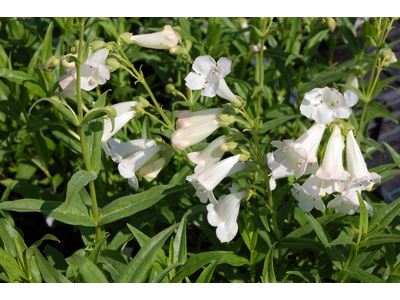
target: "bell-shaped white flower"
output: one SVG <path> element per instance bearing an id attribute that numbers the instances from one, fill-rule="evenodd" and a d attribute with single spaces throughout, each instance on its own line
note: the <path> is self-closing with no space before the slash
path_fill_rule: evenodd
<path id="1" fill-rule="evenodd" d="M 221 78 L 219 81 L 219 87 L 216 93 L 218 96 L 230 101 L 238 106 L 241 106 L 245 103 L 237 98 L 229 88 L 225 80 L 226 79 Z"/>
<path id="2" fill-rule="evenodd" d="M 156 140 L 152 139 L 137 139 L 122 143 L 117 139 L 110 138 L 108 141 L 111 149 L 111 157 L 114 162 L 119 163 L 124 159 L 130 156 L 139 151 L 152 147 L 156 145 Z"/>
<path id="3" fill-rule="evenodd" d="M 208 97 L 215 97 L 219 88 L 221 79 L 222 79 L 231 72 L 231 66 L 232 62 L 228 59 L 224 57 L 220 58 L 216 64 L 215 60 L 210 56 L 206 55 L 204 56 L 200 56 L 196 58 L 192 66 L 192 67 L 195 72 L 190 72 L 185 79 L 186 83 L 186 86 L 193 90 L 197 90 L 204 89 L 201 94 L 202 95 Z"/>
<path id="4" fill-rule="evenodd" d="M 162 169 L 165 164 L 166 160 L 161 154 L 162 153 L 159 153 L 155 155 L 141 168 L 140 168 L 139 172 L 143 177 L 145 180 L 150 181 L 154 179 L 159 173 Z"/>
<path id="5" fill-rule="evenodd" d="M 137 35 L 133 35 L 130 39 L 133 43 L 137 44 L 143 47 L 155 49 L 169 49 L 176 46 L 178 43 L 179 39 L 173 30 L 171 26 L 166 25 L 162 31 L 153 33 Z"/>
<path id="6" fill-rule="evenodd" d="M 172 146 L 177 149 L 183 150 L 188 147 L 193 145 L 201 141 L 206 138 L 216 130 L 220 125 L 219 117 L 222 113 L 223 109 L 210 109 L 206 110 L 200 111 L 194 113 L 186 111 L 177 114 L 178 120 L 176 121 L 178 130 L 173 133 L 171 137 Z"/>
<path id="7" fill-rule="evenodd" d="M 221 145 L 223 145 L 227 140 L 227 136 L 220 136 L 212 142 L 203 150 L 198 152 L 194 152 L 188 153 L 188 156 L 192 162 L 196 164 L 194 171 L 196 173 L 200 173 L 211 166 L 218 162 L 222 157 L 225 152 L 221 149 Z"/>
<path id="8" fill-rule="evenodd" d="M 211 226 L 217 227 L 216 234 L 221 243 L 229 242 L 237 235 L 238 229 L 237 219 L 239 212 L 241 200 L 248 195 L 248 191 L 237 192 L 237 187 L 233 186 L 230 189 L 231 194 L 221 196 L 218 201 L 219 204 L 215 205 L 211 202 L 207 207 L 208 212 L 207 219 Z"/>
<path id="9" fill-rule="evenodd" d="M 267 159 L 268 165 L 272 172 L 270 180 L 270 186 L 272 190 L 276 187 L 276 179 L 282 178 L 294 175 L 297 179 L 306 174 L 314 173 L 318 167 L 317 158 L 317 154 L 319 145 L 325 130 L 325 125 L 320 125 L 316 123 L 294 142 L 292 140 L 276 141 L 271 142 L 272 145 L 278 148 L 275 152 L 267 154 Z"/>
<path id="10" fill-rule="evenodd" d="M 346 188 L 349 178 L 349 173 L 344 170 L 343 163 L 342 154 L 344 145 L 339 126 L 335 125 L 333 129 L 332 133 L 327 145 L 324 158 L 321 167 L 317 170 L 316 175 L 313 181 L 322 180 L 320 184 L 324 191 L 330 194 L 336 191 L 339 192 L 343 192 Z"/>
<path id="11" fill-rule="evenodd" d="M 206 203 L 208 199 L 215 205 L 219 204 L 213 193 L 213 189 L 228 175 L 231 170 L 239 160 L 242 154 L 240 154 L 233 156 L 229 157 L 220 161 L 198 174 L 194 174 L 187 177 L 187 181 L 191 182 L 193 186 L 196 190 L 196 194 L 199 198 L 202 203 Z"/>
<path id="12" fill-rule="evenodd" d="M 349 90 L 344 93 L 344 97 L 337 89 L 326 87 L 324 88 L 316 88 L 305 94 L 305 97 L 302 102 L 300 109 L 302 114 L 314 120 L 320 124 L 325 124 L 333 122 L 337 118 L 349 118 L 352 112 L 350 108 L 354 106 L 358 101 L 358 95 L 353 90 Z"/>
<path id="13" fill-rule="evenodd" d="M 115 134 L 130 120 L 135 116 L 137 112 L 133 108 L 140 102 L 134 101 L 129 101 L 111 105 L 115 110 L 117 114 L 114 120 L 114 130 L 112 130 L 112 124 L 110 119 L 104 120 L 104 128 L 101 143 L 103 149 L 108 156 L 111 156 L 111 151 L 106 142 Z"/>
<path id="14" fill-rule="evenodd" d="M 291 190 L 292 194 L 299 203 L 299 208 L 304 212 L 310 212 L 314 207 L 320 211 L 325 211 L 325 206 L 320 196 L 320 189 L 313 187 L 311 183 L 314 176 L 315 175 L 311 175 L 301 187 L 298 183 L 293 183 L 293 187 Z"/>
<path id="15" fill-rule="evenodd" d="M 102 85 L 106 83 L 106 81 L 110 79 L 110 74 L 109 70 L 106 65 L 106 61 L 109 51 L 106 49 L 100 49 L 92 54 L 81 66 L 81 87 L 83 90 L 90 91 L 94 89 L 98 84 Z M 60 78 L 59 84 L 63 90 L 61 94 L 67 97 L 72 96 L 76 94 L 76 84 L 77 76 L 76 67 L 75 67 Z"/>
<path id="16" fill-rule="evenodd" d="M 358 214 L 360 211 L 359 202 L 357 193 L 355 189 L 347 189 L 345 192 L 340 195 L 334 195 L 335 199 L 331 200 L 327 205 L 328 208 L 337 208 L 339 212 L 341 212 L 345 214 L 352 215 L 357 212 Z M 373 210 L 372 206 L 364 200 L 367 210 L 368 214 L 370 214 Z"/>
<path id="17" fill-rule="evenodd" d="M 139 187 L 137 178 L 135 173 L 150 160 L 151 160 L 153 156 L 157 154 L 157 152 L 161 151 L 163 146 L 161 145 L 155 147 L 151 147 L 144 150 L 141 150 L 133 154 L 126 158 L 122 159 L 118 166 L 119 171 L 121 176 L 128 179 L 129 185 L 136 189 Z"/>
<path id="18" fill-rule="evenodd" d="M 370 173 L 367 168 L 366 164 L 360 149 L 351 129 L 347 134 L 346 147 L 347 169 L 351 176 L 350 186 L 360 191 L 367 189 L 371 189 L 374 184 L 381 182 L 381 176 L 376 173 Z"/>

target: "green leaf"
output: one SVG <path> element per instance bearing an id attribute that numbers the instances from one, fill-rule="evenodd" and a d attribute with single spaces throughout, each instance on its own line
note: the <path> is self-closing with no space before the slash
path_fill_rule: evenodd
<path id="1" fill-rule="evenodd" d="M 313 282 L 314 280 L 314 278 L 310 273 L 302 271 L 287 271 L 287 274 L 291 275 L 295 275 L 303 279 L 308 283 Z"/>
<path id="2" fill-rule="evenodd" d="M 64 206 L 64 202 L 52 201 L 45 201 L 34 199 L 20 199 L 22 200 L 10 201 L 0 203 L 0 210 L 14 211 L 21 212 L 40 212 L 59 221 L 72 225 L 79 225 L 92 227 L 96 227 L 96 223 L 89 215 L 87 209 L 83 204 L 75 203 L 71 203 L 68 209 L 63 213 Z"/>
<path id="3" fill-rule="evenodd" d="M 11 147 L 14 140 L 18 132 L 19 131 L 16 131 L 8 136 L 0 145 L 0 174 L 2 174 L 6 159 L 7 159 L 11 151 Z"/>
<path id="4" fill-rule="evenodd" d="M 113 132 L 115 123 L 114 118 L 117 114 L 115 110 L 115 109 L 110 106 L 105 106 L 107 107 L 98 108 L 94 108 L 87 112 L 79 125 L 79 127 L 83 127 L 92 120 L 100 117 L 107 114 L 111 121 L 112 127 L 111 132 L 112 130 Z"/>
<path id="5" fill-rule="evenodd" d="M 162 246 L 168 238 L 174 231 L 177 228 L 178 224 L 174 224 L 159 233 L 148 241 L 143 246 L 132 260 L 126 267 L 121 274 L 117 281 L 117 282 L 121 283 L 136 282 L 143 282 L 152 266 L 156 258 L 158 253 Z"/>
<path id="6" fill-rule="evenodd" d="M 187 244 L 186 233 L 186 229 L 187 217 L 189 212 L 190 211 L 186 212 L 184 216 L 183 216 L 174 239 L 173 245 L 174 249 L 174 258 L 173 262 L 185 262 L 187 259 Z"/>
<path id="7" fill-rule="evenodd" d="M 78 255 L 74 255 L 73 258 L 76 263 L 77 268 L 78 266 L 79 273 L 81 273 L 83 278 L 86 283 L 108 283 L 107 279 L 106 278 L 100 269 L 89 259 Z"/>
<path id="8" fill-rule="evenodd" d="M 318 242 L 312 239 L 306 238 L 289 237 L 285 237 L 277 244 L 276 248 L 281 249 L 281 248 L 298 249 L 308 249 L 316 251 L 323 251 L 324 247 Z"/>
<path id="9" fill-rule="evenodd" d="M 0 43 L 0 68 L 6 68 L 4 69 L 8 68 L 8 57 L 4 49 Z"/>
<path id="10" fill-rule="evenodd" d="M 376 235 L 369 238 L 362 242 L 359 246 L 362 247 L 368 247 L 376 245 L 379 245 L 387 243 L 396 243 L 400 242 L 400 235 L 396 234 L 385 234 L 381 235 Z"/>
<path id="11" fill-rule="evenodd" d="M 151 139 L 152 135 L 151 135 L 149 123 L 148 116 L 145 116 L 142 123 L 141 139 Z"/>
<path id="12" fill-rule="evenodd" d="M 101 141 L 103 133 L 103 121 L 101 118 L 97 118 L 89 123 L 88 130 L 86 134 L 86 142 L 87 150 L 90 160 L 91 168 L 94 173 L 97 174 L 99 173 L 101 164 L 101 153 L 102 149 L 101 145 Z"/>
<path id="13" fill-rule="evenodd" d="M 196 283 L 208 283 L 211 281 L 212 277 L 213 274 L 217 265 L 220 261 L 223 258 L 219 258 L 212 261 L 212 263 L 210 265 L 205 268 L 196 281 Z"/>
<path id="14" fill-rule="evenodd" d="M 125 217 L 127 217 L 150 207 L 166 196 L 173 193 L 179 192 L 192 185 L 189 183 L 185 184 L 179 185 L 162 185 L 156 186 L 144 192 L 137 194 L 122 197 L 115 200 L 110 203 L 103 208 L 100 212 L 100 224 L 102 225 L 110 223 Z"/>
<path id="15" fill-rule="evenodd" d="M 42 255 L 39 250 L 35 247 L 34 249 L 36 262 L 42 275 L 44 280 L 48 283 L 70 283 L 70 281 L 66 278 L 58 271 L 51 266 L 51 265 Z"/>
<path id="16" fill-rule="evenodd" d="M 27 280 L 29 279 L 23 270 L 22 271 L 19 265 L 13 256 L 0 247 L 0 265 L 4 268 L 18 276 L 19 276 Z"/>
<path id="17" fill-rule="evenodd" d="M 95 180 L 98 176 L 96 174 L 92 172 L 88 172 L 84 170 L 80 170 L 73 175 L 69 181 L 67 186 L 66 199 L 64 205 L 63 214 L 67 210 L 69 206 L 72 202 L 77 196 L 82 188 L 88 184 L 91 181 Z"/>
<path id="18" fill-rule="evenodd" d="M 275 247 L 278 242 L 275 242 L 270 248 L 265 258 L 262 274 L 262 277 L 265 283 L 276 283 L 276 281 L 273 263 L 273 255 Z"/>
<path id="19" fill-rule="evenodd" d="M 105 106 L 106 102 L 107 93 L 112 90 L 110 89 L 102 93 L 100 97 L 97 100 L 93 106 L 93 108 L 101 108 Z"/>
<path id="20" fill-rule="evenodd" d="M 383 283 L 385 282 L 378 277 L 369 273 L 358 267 L 354 266 L 350 266 L 347 268 L 348 269 L 343 271 L 344 273 L 353 278 L 362 282 L 369 283 Z"/>
<path id="21" fill-rule="evenodd" d="M 164 270 L 153 279 L 151 283 L 161 283 L 165 277 L 171 271 L 177 267 L 183 264 L 185 262 L 178 262 L 170 266 Z"/>
<path id="22" fill-rule="evenodd" d="M 40 82 L 39 82 L 33 77 L 22 71 L 11 70 L 7 69 L 0 69 L 0 77 L 3 77 L 11 81 L 24 86 L 31 91 L 35 93 L 41 97 L 46 97 L 47 95 L 45 89 Z"/>
<path id="23" fill-rule="evenodd" d="M 183 265 L 177 269 L 175 277 L 171 281 L 171 283 L 175 283 L 180 282 L 187 277 L 195 272 L 203 266 L 208 263 L 216 259 L 220 258 L 224 256 L 233 253 L 226 251 L 212 251 L 210 252 L 205 252 L 193 255 L 186 261 L 184 265 Z"/>
<path id="24" fill-rule="evenodd" d="M 99 255 L 99 262 L 103 264 L 104 264 L 105 268 L 109 271 L 113 280 L 116 281 L 125 267 L 126 267 L 127 263 L 121 252 L 114 250 L 104 249 Z"/>
<path id="25" fill-rule="evenodd" d="M 393 149 L 390 145 L 385 142 L 381 142 L 383 143 L 390 153 L 392 157 L 392 158 L 398 167 L 400 167 L 400 154 L 396 152 L 397 151 Z"/>
<path id="26" fill-rule="evenodd" d="M 21 249 L 18 250 L 22 251 L 23 251 L 27 248 L 25 244 L 23 239 L 19 233 L 8 221 L 3 215 L 1 211 L 0 212 L 0 236 L 4 246 L 5 250 L 14 257 L 18 257 L 18 251 L 15 241 L 18 240 L 19 245 Z M 3 202 L 2 204 L 7 203 L 9 202 L 7 200 L 7 202 Z"/>
<path id="27" fill-rule="evenodd" d="M 49 101 L 55 108 L 56 109 L 64 115 L 73 125 L 77 126 L 78 124 L 78 120 L 76 114 L 65 106 L 65 105 L 62 101 L 49 98 L 45 97 L 38 100 L 31 106 L 29 110 L 29 115 L 34 106 L 43 101 Z"/>
<path id="28" fill-rule="evenodd" d="M 109 234 L 106 234 L 96 245 L 91 252 L 88 257 L 89 260 L 93 262 L 96 266 L 99 260 L 99 254 L 102 246 L 106 240 L 108 238 Z"/>
<path id="29" fill-rule="evenodd" d="M 240 256 L 236 254 L 229 254 L 223 257 L 222 257 L 220 262 L 221 264 L 225 263 L 230 265 L 233 266 L 237 266 L 250 265 L 250 263 L 248 259 L 244 257 Z"/>
<path id="30" fill-rule="evenodd" d="M 360 193 L 357 190 L 357 194 L 359 203 L 360 211 L 359 226 L 359 230 L 357 244 L 359 244 L 362 236 L 368 233 L 368 214 L 366 206 L 364 201 Z"/>
<path id="31" fill-rule="evenodd" d="M 374 213 L 373 217 L 371 218 L 369 222 L 368 229 L 369 232 L 375 230 L 375 227 L 379 226 L 379 229 L 382 230 L 386 228 L 392 221 L 396 216 L 400 210 L 400 196 L 399 198 L 389 204 L 386 205 Z"/>
<path id="32" fill-rule="evenodd" d="M 341 231 L 338 237 L 334 240 L 326 245 L 326 247 L 337 246 L 335 245 L 351 244 L 356 245 L 348 235 L 343 231 Z"/>
<path id="33" fill-rule="evenodd" d="M 279 126 L 286 123 L 291 120 L 294 119 L 301 117 L 303 115 L 291 115 L 287 116 L 282 116 L 272 120 L 263 123 L 261 128 L 258 132 L 260 135 L 260 133 L 264 133 L 271 130 L 276 130 L 278 126 Z"/>

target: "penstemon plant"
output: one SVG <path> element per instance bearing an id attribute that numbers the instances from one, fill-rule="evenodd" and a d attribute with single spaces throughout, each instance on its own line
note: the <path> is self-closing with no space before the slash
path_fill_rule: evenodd
<path id="1" fill-rule="evenodd" d="M 399 174 L 400 156 L 389 144 L 383 142 L 395 162 L 369 169 L 364 159 L 376 151 L 386 152 L 380 143 L 368 137 L 370 124 L 377 117 L 386 117 L 397 124 L 399 119 L 375 99 L 390 82 L 379 77 L 387 67 L 400 68 L 392 48 L 398 42 L 386 43 L 389 33 L 397 22 L 396 18 L 372 18 L 364 21 L 359 38 L 350 18 L 192 18 L 150 19 L 70 18 L 36 19 L 37 27 L 48 26 L 41 45 L 34 42 L 40 31 L 32 29 L 31 18 L 3 19 L 6 30 L 1 39 L 23 38 L 20 32 L 25 30 L 34 53 L 27 67 L 7 54 L 8 45 L 0 46 L 1 132 L 0 162 L 2 193 L 0 207 L 0 280 L 7 282 L 173 282 L 400 282 L 399 224 L 400 198 L 386 205 L 376 187 Z M 20 213 L 28 220 L 33 212 L 46 215 L 46 222 L 72 225 L 80 241 L 70 252 L 57 250 L 53 242 L 71 243 L 66 238 L 48 233 L 37 241 L 29 242 L 14 220 Z M 344 62 L 334 62 L 336 48 L 345 45 L 354 57 Z M 147 33 L 125 32 L 127 27 L 139 27 Z M 330 51 L 327 59 L 321 55 L 324 45 Z M 58 44 L 54 47 L 55 27 L 59 35 Z"/>

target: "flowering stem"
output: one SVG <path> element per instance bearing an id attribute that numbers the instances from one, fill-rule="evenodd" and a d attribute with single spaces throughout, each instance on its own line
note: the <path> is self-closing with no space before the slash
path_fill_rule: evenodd
<path id="1" fill-rule="evenodd" d="M 78 120 L 79 124 L 83 118 L 82 100 L 81 89 L 81 70 L 82 50 L 84 29 L 84 25 L 85 21 L 79 21 L 80 29 L 80 40 L 78 50 L 78 56 L 79 64 L 76 64 L 77 80 L 76 79 L 77 95 Z M 94 217 L 96 224 L 96 244 L 101 240 L 101 227 L 99 224 L 99 220 L 100 218 L 98 208 L 95 188 L 93 180 L 89 184 L 90 195 L 92 200 L 92 205 Z M 92 172 L 90 161 L 86 145 L 86 138 L 84 128 L 78 127 L 78 134 L 80 138 L 81 147 L 84 161 L 87 172 Z"/>

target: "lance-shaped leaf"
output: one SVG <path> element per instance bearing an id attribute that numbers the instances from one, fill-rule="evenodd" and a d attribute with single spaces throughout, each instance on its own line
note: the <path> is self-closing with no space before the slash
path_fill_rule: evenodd
<path id="1" fill-rule="evenodd" d="M 45 89 L 40 82 L 39 82 L 32 76 L 22 71 L 13 70 L 5 69 L 7 68 L 4 68 L 0 69 L 0 76 L 18 84 L 25 86 L 26 88 L 35 93 L 41 97 L 46 97 L 46 93 Z"/>
<path id="2" fill-rule="evenodd" d="M 88 172 L 84 170 L 80 170 L 73 175 L 68 183 L 67 187 L 66 198 L 64 206 L 63 213 L 67 210 L 69 206 L 79 193 L 79 191 L 91 181 L 95 180 L 98 176 L 96 174 L 92 172 Z"/>
<path id="3" fill-rule="evenodd" d="M 178 268 L 175 277 L 170 281 L 173 283 L 181 282 L 184 278 L 189 276 L 208 263 L 216 259 L 222 258 L 224 256 L 233 253 L 228 251 L 213 251 L 209 252 L 205 252 L 193 255 L 185 263 L 185 264 Z"/>
<path id="4" fill-rule="evenodd" d="M 70 283 L 70 281 L 52 266 L 51 265 L 42 255 L 39 250 L 35 247 L 34 251 L 35 253 L 35 258 L 41 274 L 42 274 L 44 280 L 48 283 Z"/>
<path id="5" fill-rule="evenodd" d="M 22 270 L 13 256 L 0 247 L 0 265 L 4 268 L 13 273 L 27 280 L 28 280 L 28 278 L 24 271 Z"/>
<path id="6" fill-rule="evenodd" d="M 43 101 L 47 101 L 51 103 L 55 108 L 56 109 L 66 117 L 73 125 L 77 126 L 78 124 L 78 119 L 74 111 L 68 108 L 62 101 L 50 98 L 45 97 L 38 100 L 30 107 L 29 111 L 29 115 L 34 106 Z"/>
<path id="7" fill-rule="evenodd" d="M 108 238 L 109 234 L 107 234 L 98 242 L 89 255 L 88 258 L 91 261 L 95 264 L 97 264 L 99 259 L 99 254 L 102 246 L 107 238 Z"/>
<path id="8" fill-rule="evenodd" d="M 45 201 L 34 199 L 20 199 L 22 200 L 11 201 L 7 201 L 0 204 L 0 210 L 14 211 L 21 212 L 40 212 L 59 221 L 72 225 L 80 225 L 92 227 L 96 227 L 96 223 L 89 215 L 87 208 L 82 203 L 76 202 L 71 203 L 67 210 L 63 213 L 64 204 L 63 202 L 53 201 Z"/>
<path id="9" fill-rule="evenodd" d="M 121 274 L 117 281 L 117 282 L 122 283 L 126 283 L 130 282 L 135 283 L 141 282 L 145 279 L 155 260 L 159 251 L 164 243 L 173 232 L 177 228 L 178 224 L 175 224 L 162 231 L 148 241 L 143 246 L 130 263 L 126 267 Z"/>
<path id="10" fill-rule="evenodd" d="M 3 215 L 0 210 L 0 237 L 3 242 L 4 248 L 4 249 L 14 257 L 18 257 L 18 252 L 22 252 L 27 249 L 26 244 L 25 246 L 24 240 L 19 233 L 8 221 Z M 17 248 L 16 241 L 17 239 L 18 241 L 18 246 Z M 3 203 L 8 203 L 9 201 L 5 202 Z"/>
<path id="11" fill-rule="evenodd" d="M 73 258 L 79 271 L 79 273 L 81 273 L 83 278 L 86 283 L 108 283 L 108 282 L 105 276 L 99 268 L 89 259 L 78 255 L 74 255 Z"/>
<path id="12" fill-rule="evenodd" d="M 262 277 L 265 283 L 276 283 L 276 281 L 273 263 L 273 255 L 275 247 L 277 243 L 276 241 L 271 247 L 268 252 L 265 258 L 264 265 L 262 273 Z"/>
<path id="13" fill-rule="evenodd" d="M 400 198 L 399 198 L 394 201 L 378 210 L 378 211 L 374 213 L 374 216 L 370 219 L 368 229 L 369 232 L 376 229 L 377 228 L 378 230 L 382 230 L 386 228 L 392 221 L 396 216 L 400 210 Z"/>
<path id="14" fill-rule="evenodd" d="M 101 108 L 105 106 L 107 93 L 112 90 L 110 89 L 106 91 L 101 94 L 101 95 L 97 100 L 93 106 L 93 108 Z"/>
<path id="15" fill-rule="evenodd" d="M 100 170 L 101 160 L 101 140 L 103 133 L 104 123 L 101 118 L 97 118 L 97 119 L 90 122 L 88 126 L 88 130 L 86 134 L 86 140 L 87 150 L 90 160 L 91 168 L 94 173 L 98 174 Z"/>
<path id="16" fill-rule="evenodd" d="M 10 153 L 12 144 L 18 132 L 19 131 L 16 131 L 8 136 L 0 145 L 0 174 L 2 174 L 5 162 Z"/>
<path id="17" fill-rule="evenodd" d="M 126 217 L 130 216 L 138 212 L 148 208 L 156 203 L 167 195 L 177 192 L 179 192 L 192 185 L 189 183 L 185 184 L 177 185 L 160 185 L 152 188 L 144 192 L 137 194 L 122 197 L 115 200 L 110 203 L 103 208 L 100 212 L 100 224 L 103 225 L 120 219 Z"/>
<path id="18" fill-rule="evenodd" d="M 187 247 L 186 230 L 186 226 L 188 214 L 191 211 L 188 211 L 182 218 L 181 222 L 179 226 L 173 243 L 174 251 L 174 258 L 173 262 L 185 262 L 187 259 Z"/>
<path id="19" fill-rule="evenodd" d="M 366 206 L 364 201 L 360 193 L 357 190 L 357 194 L 359 202 L 360 211 L 359 226 L 359 230 L 357 242 L 357 246 L 360 243 L 361 239 L 362 236 L 367 234 L 368 232 L 368 214 Z"/>
<path id="20" fill-rule="evenodd" d="M 152 283 L 159 283 L 163 281 L 166 275 L 168 275 L 168 273 L 177 267 L 183 264 L 185 262 L 178 262 L 168 267 L 155 277 L 154 278 L 151 282 Z"/>
<path id="21" fill-rule="evenodd" d="M 210 265 L 205 268 L 196 281 L 196 283 L 209 283 L 211 280 L 215 269 L 218 263 L 221 261 L 222 257 L 221 258 L 215 259 Z"/>
<path id="22" fill-rule="evenodd" d="M 384 283 L 384 281 L 378 277 L 365 271 L 359 267 L 355 266 L 350 266 L 346 269 L 348 270 L 341 271 L 353 278 L 362 282 L 369 283 Z"/>
<path id="23" fill-rule="evenodd" d="M 400 235 L 398 234 L 384 234 L 380 235 L 376 235 L 369 238 L 362 242 L 359 246 L 362 247 L 366 247 L 388 243 L 399 243 L 400 241 Z"/>
<path id="24" fill-rule="evenodd" d="M 83 127 L 92 120 L 96 118 L 98 118 L 104 115 L 108 115 L 111 121 L 112 127 L 111 131 L 115 130 L 114 129 L 115 122 L 114 118 L 115 118 L 117 114 L 114 108 L 110 106 L 105 106 L 107 107 L 95 108 L 91 109 L 90 111 L 86 113 L 86 114 L 79 125 L 79 127 Z"/>

